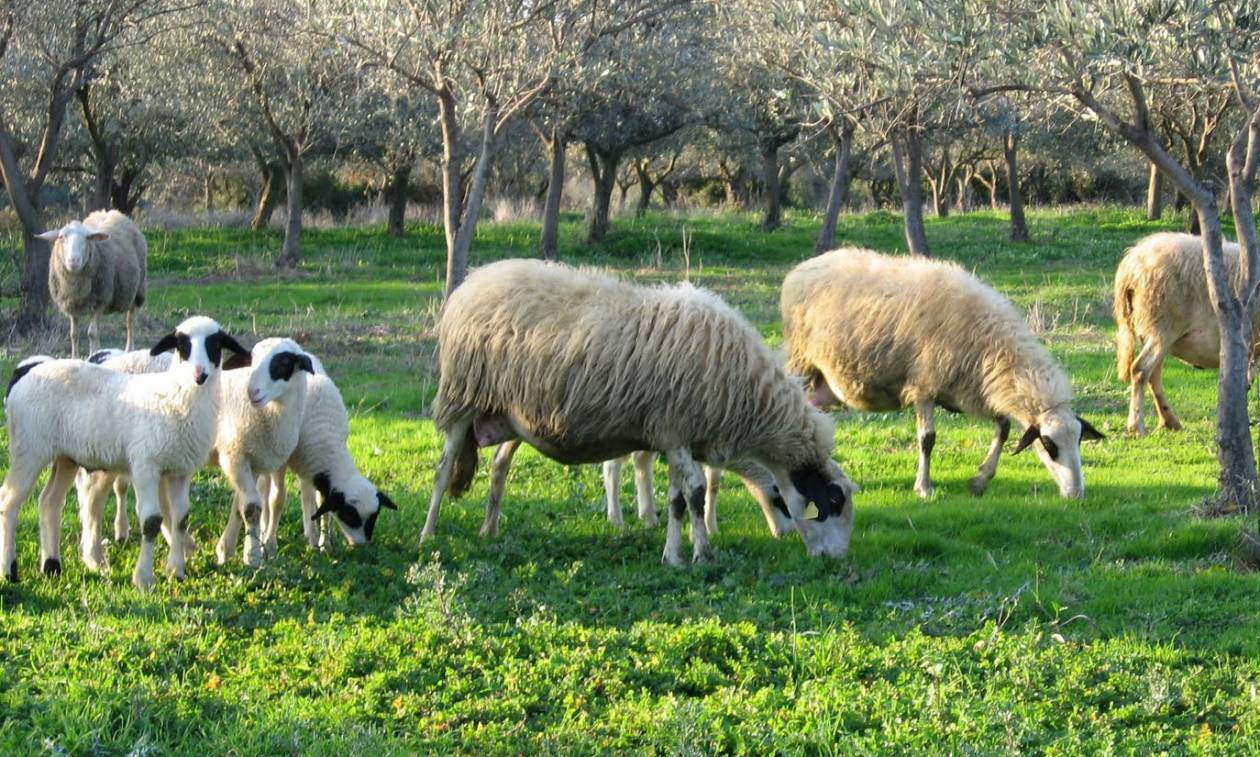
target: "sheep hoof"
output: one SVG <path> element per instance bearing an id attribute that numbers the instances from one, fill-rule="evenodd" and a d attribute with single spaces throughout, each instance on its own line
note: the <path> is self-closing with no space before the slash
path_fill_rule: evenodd
<path id="1" fill-rule="evenodd" d="M 655 510 L 644 513 L 640 513 L 640 518 L 641 522 L 644 527 L 656 527 L 659 522 L 657 514 Z"/>
<path id="2" fill-rule="evenodd" d="M 269 539 L 264 541 L 263 552 L 264 556 L 268 559 L 274 557 L 278 554 L 278 544 L 276 539 Z"/>
<path id="3" fill-rule="evenodd" d="M 624 518 L 620 515 L 613 516 L 609 515 L 608 520 L 609 524 L 619 529 L 625 528 L 625 523 Z"/>
<path id="4" fill-rule="evenodd" d="M 215 551 L 217 564 L 222 565 L 227 563 L 235 551 L 235 545 L 220 540 L 216 545 Z"/>
<path id="5" fill-rule="evenodd" d="M 676 551 L 666 550 L 663 554 L 661 564 L 680 569 L 686 567 L 687 563 L 683 555 Z"/>
<path id="6" fill-rule="evenodd" d="M 1128 425 L 1127 431 L 1131 436 L 1142 437 L 1147 436 L 1147 431 L 1144 426 Z"/>
<path id="7" fill-rule="evenodd" d="M 183 534 L 183 540 L 184 550 L 186 555 L 193 555 L 198 551 L 200 547 L 193 537 L 186 532 Z"/>
<path id="8" fill-rule="evenodd" d="M 1170 418 L 1169 420 L 1160 425 L 1165 429 L 1171 431 L 1178 431 L 1183 429 L 1181 422 L 1175 418 Z"/>
<path id="9" fill-rule="evenodd" d="M 98 543 L 82 550 L 82 559 L 85 565 L 90 571 L 98 573 L 102 572 L 106 565 L 106 560 L 103 548 Z"/>
<path id="10" fill-rule="evenodd" d="M 705 549 L 698 551 L 693 554 L 692 561 L 693 565 L 705 564 L 713 562 L 716 556 L 713 547 L 706 547 Z"/>
<path id="11" fill-rule="evenodd" d="M 176 579 L 181 581 L 186 578 L 185 566 L 182 564 L 177 564 L 169 560 L 166 562 L 166 570 L 169 575 Z"/>
<path id="12" fill-rule="evenodd" d="M 934 487 L 930 484 L 925 485 L 916 483 L 914 487 L 914 492 L 920 497 L 926 499 L 932 498 L 935 491 Z"/>
<path id="13" fill-rule="evenodd" d="M 250 567 L 259 567 L 265 562 L 264 552 L 261 544 L 257 542 L 251 543 L 248 539 L 242 555 L 243 563 Z"/>
<path id="14" fill-rule="evenodd" d="M 968 486 L 971 493 L 976 496 L 981 496 L 985 493 L 988 484 L 988 480 L 980 476 L 976 476 L 969 480 Z"/>
<path id="15" fill-rule="evenodd" d="M 137 567 L 132 576 L 132 582 L 135 587 L 142 592 L 146 592 L 152 589 L 155 581 L 153 574 L 150 570 L 146 572 Z"/>
<path id="16" fill-rule="evenodd" d="M 478 532 L 481 538 L 492 538 L 497 536 L 497 524 L 485 523 Z"/>
<path id="17" fill-rule="evenodd" d="M 114 535 L 115 543 L 125 543 L 129 537 L 129 525 L 121 528 L 115 528 Z"/>

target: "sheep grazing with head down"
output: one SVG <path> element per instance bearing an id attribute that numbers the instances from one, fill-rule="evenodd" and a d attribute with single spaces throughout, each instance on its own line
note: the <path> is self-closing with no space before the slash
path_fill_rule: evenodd
<path id="1" fill-rule="evenodd" d="M 1199 237 L 1183 233 L 1163 232 L 1146 236 L 1127 250 L 1116 271 L 1113 306 L 1117 329 L 1117 366 L 1119 378 L 1131 383 L 1130 409 L 1127 424 L 1129 433 L 1145 435 L 1143 386 L 1149 383 L 1161 427 L 1177 431 L 1182 427 L 1165 396 L 1162 380 L 1163 362 L 1169 354 L 1197 368 L 1219 368 L 1220 340 L 1219 323 L 1210 300 L 1203 260 L 1202 243 Z M 1222 249 L 1228 277 L 1232 280 L 1237 276 L 1239 267 L 1239 245 L 1225 241 Z M 1251 356 L 1253 363 L 1260 349 L 1260 308 L 1252 316 Z M 1135 359 L 1134 353 L 1140 344 L 1141 348 Z"/>
<path id="2" fill-rule="evenodd" d="M 477 464 L 477 448 L 509 441 L 496 455 L 484 533 L 493 533 L 511 455 L 522 439 L 556 461 L 573 464 L 599 462 L 637 450 L 661 451 L 670 465 L 669 520 L 663 562 L 683 566 L 682 525 L 689 508 L 694 562 L 712 558 L 704 520 L 704 482 L 696 460 L 719 466 L 746 460 L 767 468 L 811 555 L 845 556 L 852 528 L 854 485 L 831 458 L 834 430 L 828 417 L 811 407 L 753 328 L 717 296 L 686 284 L 670 287 L 639 287 L 601 273 L 531 260 L 507 260 L 479 268 L 447 299 L 438 326 L 440 377 L 433 418 L 446 437 L 422 538 L 434 534 L 442 498 L 448 488 L 457 496 L 469 487 Z"/>
<path id="3" fill-rule="evenodd" d="M 130 351 L 133 341 L 133 312 L 144 305 L 147 270 L 147 244 L 142 233 L 132 220 L 116 210 L 94 212 L 81 221 L 71 221 L 62 227 L 39 234 L 40 238 L 53 242 L 50 260 L 48 285 L 52 300 L 70 320 L 71 358 L 78 355 L 76 318 L 89 314 L 89 350 L 98 350 L 97 316 L 101 313 L 126 312 L 126 349 Z"/>
<path id="4" fill-rule="evenodd" d="M 10 580 L 17 581 L 15 538 L 19 511 L 40 473 L 52 463 L 53 471 L 40 496 L 41 562 L 45 573 L 58 573 L 61 569 L 59 540 L 62 508 L 79 467 L 129 474 L 137 492 L 137 512 L 144 536 L 132 581 L 143 590 L 153 585 L 154 542 L 162 524 L 160 488 L 165 477 L 169 495 L 171 521 L 176 529 L 166 567 L 179 578 L 185 573 L 182 532 L 187 528 L 188 494 L 192 474 L 203 465 L 214 443 L 218 412 L 221 354 L 226 350 L 247 354 L 214 320 L 200 316 L 187 319 L 152 348 L 154 354 L 175 349 L 177 354 L 167 372 L 136 375 L 120 373 L 80 360 L 53 360 L 42 362 L 15 376 L 5 403 L 10 444 L 10 467 L 0 488 L 0 562 Z"/>
<path id="5" fill-rule="evenodd" d="M 349 417 L 339 390 L 316 357 L 308 353 L 315 373 L 307 379 L 307 396 L 297 444 L 285 466 L 262 478 L 258 489 L 268 504 L 262 519 L 264 551 L 274 555 L 278 547 L 278 528 L 286 498 L 285 470 L 293 470 L 300 482 L 304 537 L 311 548 L 322 549 L 332 547 L 325 515 L 331 515 L 350 545 L 362 545 L 371 541 L 380 509 L 397 509 L 393 501 L 360 473 L 348 449 Z"/>
<path id="6" fill-rule="evenodd" d="M 998 428 L 984 463 L 969 484 L 973 493 L 982 495 L 994 474 L 1013 419 L 1027 428 L 1014 452 L 1033 447 L 1066 498 L 1084 497 L 1080 450 L 1082 440 L 1103 438 L 1101 433 L 1071 411 L 1071 383 L 1009 301 L 954 263 L 914 257 L 896 257 L 858 249 L 839 249 L 805 261 L 788 273 L 781 291 L 781 308 L 788 371 L 804 376 L 811 386 L 811 401 L 823 406 L 838 401 L 864 411 L 890 411 L 913 406 L 918 424 L 919 462 L 914 490 L 921 496 L 930 496 L 934 489 L 930 474 L 930 457 L 935 442 L 934 407 L 992 419 Z"/>

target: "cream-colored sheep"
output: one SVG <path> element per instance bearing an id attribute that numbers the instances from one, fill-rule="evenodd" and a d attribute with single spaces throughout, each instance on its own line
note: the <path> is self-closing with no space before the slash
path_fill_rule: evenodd
<path id="1" fill-rule="evenodd" d="M 1162 382 L 1163 363 L 1168 354 L 1198 368 L 1218 368 L 1220 345 L 1219 324 L 1209 298 L 1200 237 L 1183 233 L 1163 232 L 1146 236 L 1127 250 L 1116 271 L 1113 308 L 1117 327 L 1117 366 L 1119 378 L 1131 383 L 1130 407 L 1127 428 L 1130 433 L 1144 435 L 1143 385 L 1149 383 L 1161 427 L 1180 430 L 1181 425 L 1166 398 Z M 1225 241 L 1222 250 L 1229 278 L 1236 278 L 1239 265 L 1239 245 Z M 1260 343 L 1260 308 L 1253 313 L 1252 360 Z M 1134 353 L 1140 343 L 1141 349 L 1135 358 Z"/>
<path id="2" fill-rule="evenodd" d="M 1037 441 L 1036 451 L 1066 498 L 1084 496 L 1079 443 L 1102 435 L 1071 411 L 1072 388 L 1066 375 L 1034 336 L 1021 313 L 1005 298 L 954 263 L 914 257 L 890 256 L 859 249 L 840 249 L 805 261 L 787 275 L 782 289 L 781 305 L 788 370 L 806 377 L 814 386 L 811 396 L 819 405 L 837 401 L 865 411 L 890 411 L 913 406 L 918 423 L 919 463 L 914 490 L 925 498 L 933 493 L 929 461 L 935 441 L 934 406 L 995 420 L 997 432 L 978 474 L 969 484 L 973 493 L 982 494 L 994 474 L 1012 419 L 1028 428 L 1014 451 L 1018 452 Z"/>
<path id="3" fill-rule="evenodd" d="M 446 437 L 422 538 L 433 535 L 443 495 L 449 485 L 456 496 L 471 484 L 479 447 L 522 439 L 553 459 L 568 463 L 594 463 L 644 448 L 664 453 L 670 465 L 669 524 L 663 561 L 676 566 L 683 564 L 681 523 L 690 506 L 694 561 L 711 558 L 704 520 L 704 484 L 695 460 L 721 466 L 740 460 L 758 463 L 770 471 L 811 554 L 845 555 L 852 526 L 852 493 L 857 489 L 830 457 L 834 434 L 830 419 L 812 407 L 750 325 L 715 295 L 686 284 L 672 287 L 637 287 L 605 274 L 531 260 L 508 260 L 478 268 L 448 299 L 438 325 L 440 381 L 434 408 L 435 424 Z M 506 444 L 496 454 L 484 532 L 494 533 L 503 485 L 516 444 Z"/>
<path id="4" fill-rule="evenodd" d="M 73 220 L 61 228 L 38 234 L 40 238 L 53 242 L 50 259 L 48 284 L 52 300 L 70 320 L 71 358 L 78 355 L 76 317 L 90 315 L 88 334 L 90 351 L 98 348 L 97 316 L 101 313 L 126 312 L 126 349 L 130 351 L 133 341 L 133 313 L 144 304 L 146 292 L 147 262 L 147 244 L 142 233 L 132 220 L 117 210 L 93 212 L 81 222 Z"/>

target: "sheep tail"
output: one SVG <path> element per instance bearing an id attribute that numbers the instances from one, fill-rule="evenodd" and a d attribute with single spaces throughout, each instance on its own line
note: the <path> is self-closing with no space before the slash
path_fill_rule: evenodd
<path id="1" fill-rule="evenodd" d="M 1117 278 L 1113 306 L 1114 317 L 1117 325 L 1116 347 L 1117 351 L 1117 373 L 1120 381 L 1130 382 L 1136 339 L 1133 323 L 1133 303 L 1134 289 L 1123 281 Z"/>
<path id="2" fill-rule="evenodd" d="M 458 498 L 470 488 L 475 474 L 479 458 L 477 441 L 471 424 L 470 423 L 454 463 L 449 488 L 450 495 L 454 498 Z"/>

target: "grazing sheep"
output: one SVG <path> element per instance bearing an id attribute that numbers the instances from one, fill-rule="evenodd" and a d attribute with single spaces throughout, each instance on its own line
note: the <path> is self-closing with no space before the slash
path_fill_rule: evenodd
<path id="1" fill-rule="evenodd" d="M 137 375 L 116 372 L 81 360 L 55 360 L 39 363 L 14 381 L 5 403 L 10 444 L 10 467 L 0 488 L 0 560 L 10 581 L 17 581 L 16 532 L 19 511 L 40 473 L 52 463 L 53 471 L 40 496 L 41 562 L 45 573 L 57 574 L 61 567 L 59 542 L 62 508 L 78 467 L 128 473 L 137 491 L 137 512 L 144 536 L 132 581 L 141 590 L 152 587 L 154 542 L 162 524 L 159 489 L 165 476 L 170 492 L 170 517 L 176 529 L 166 568 L 179 578 L 185 574 L 182 534 L 187 528 L 188 492 L 192 474 L 205 462 L 214 442 L 219 400 L 220 364 L 223 350 L 246 352 L 214 320 L 200 316 L 187 319 L 154 346 L 150 352 L 178 351 L 168 372 Z"/>
<path id="2" fill-rule="evenodd" d="M 274 555 L 277 550 L 279 522 L 286 499 L 285 471 L 290 468 L 299 477 L 305 538 L 312 548 L 321 549 L 331 547 L 323 516 L 331 513 L 350 545 L 363 545 L 371 540 L 381 508 L 397 509 L 393 501 L 360 473 L 348 449 L 349 417 L 339 390 L 316 357 L 311 356 L 315 374 L 307 379 L 307 398 L 297 445 L 285 466 L 260 479 L 259 490 L 268 503 L 263 520 L 264 552 Z"/>
<path id="3" fill-rule="evenodd" d="M 834 437 L 830 419 L 811 406 L 749 324 L 717 296 L 686 284 L 672 287 L 638 287 L 601 273 L 531 260 L 507 260 L 479 268 L 448 298 L 438 325 L 440 381 L 434 405 L 435 424 L 446 436 L 422 539 L 433 535 L 442 498 L 448 487 L 456 497 L 469 487 L 477 461 L 477 447 L 507 442 L 495 455 L 484 533 L 495 533 L 504 482 L 513 452 L 523 440 L 553 459 L 570 464 L 599 462 L 637 450 L 661 451 L 670 463 L 669 522 L 663 562 L 682 566 L 682 521 L 690 506 L 693 562 L 712 558 L 704 517 L 704 481 L 695 460 L 718 466 L 749 460 L 768 469 L 811 554 L 840 557 L 846 554 L 852 527 L 852 483 L 830 457 Z"/>
<path id="4" fill-rule="evenodd" d="M 1189 234 L 1165 232 L 1148 235 L 1127 250 L 1116 271 L 1113 307 L 1117 328 L 1117 366 L 1119 378 L 1131 383 L 1130 404 L 1127 431 L 1145 436 L 1143 385 L 1149 383 L 1161 427 L 1173 430 L 1182 428 L 1164 393 L 1162 374 L 1164 359 L 1169 354 L 1197 368 L 1218 368 L 1220 345 L 1219 324 L 1209 297 L 1200 238 Z M 1239 245 L 1225 241 L 1222 248 L 1227 274 L 1231 280 L 1237 276 L 1239 265 Z M 1254 363 L 1260 343 L 1260 308 L 1253 313 L 1251 358 Z M 1141 349 L 1135 360 L 1134 352 L 1140 342 Z"/>
<path id="5" fill-rule="evenodd" d="M 261 565 L 264 558 L 261 523 L 263 502 L 257 486 L 259 477 L 282 469 L 293 454 L 297 445 L 307 398 L 307 376 L 314 373 L 313 362 L 292 339 L 269 338 L 258 342 L 251 352 L 251 368 L 224 372 L 218 426 L 214 444 L 214 453 L 235 494 L 227 525 L 216 547 L 216 557 L 221 565 L 235 552 L 240 526 L 238 518 L 243 519 L 246 533 L 243 560 L 249 566 Z"/>
<path id="6" fill-rule="evenodd" d="M 48 285 L 51 297 L 57 306 L 70 320 L 71 358 L 78 356 L 76 318 L 90 313 L 89 349 L 95 351 L 98 347 L 97 317 L 101 313 L 126 312 L 126 349 L 130 351 L 133 341 L 133 312 L 144 305 L 147 270 L 147 244 L 142 233 L 132 220 L 116 210 L 94 212 L 82 221 L 71 221 L 62 227 L 39 234 L 40 238 L 53 242 L 50 260 Z"/>
<path id="7" fill-rule="evenodd" d="M 790 271 L 782 287 L 781 306 L 788 369 L 812 383 L 811 401 L 823 405 L 838 401 L 864 411 L 891 411 L 913 406 L 918 424 L 919 462 L 914 490 L 923 498 L 933 494 L 929 459 L 935 442 L 933 407 L 993 419 L 998 430 L 977 476 L 969 482 L 973 494 L 982 494 L 994 474 L 1012 419 L 1028 428 L 1015 449 L 1016 454 L 1037 441 L 1036 451 L 1066 498 L 1084 497 L 1079 442 L 1103 436 L 1071 410 L 1071 386 L 1067 376 L 1033 335 L 1022 315 L 1005 298 L 954 263 L 909 257 L 895 257 L 858 249 L 841 249 L 807 260 Z"/>

